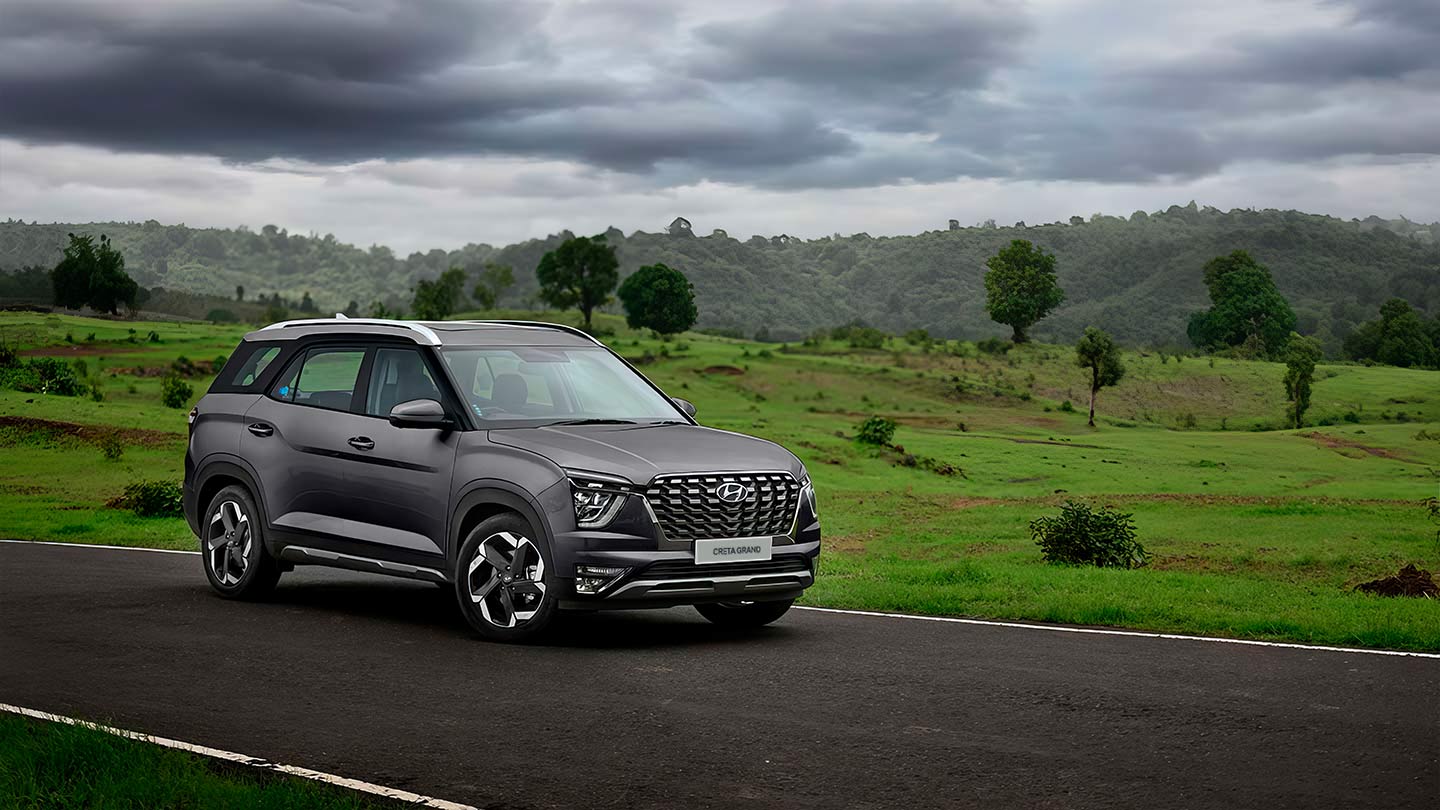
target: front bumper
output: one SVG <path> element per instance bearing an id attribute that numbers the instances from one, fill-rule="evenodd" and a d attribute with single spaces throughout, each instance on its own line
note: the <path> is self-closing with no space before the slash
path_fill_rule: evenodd
<path id="1" fill-rule="evenodd" d="M 764 601 L 796 598 L 814 582 L 820 543 L 818 538 L 810 542 L 776 544 L 770 561 L 697 565 L 691 552 L 667 551 L 584 551 L 573 556 L 577 564 L 626 567 L 631 570 L 609 584 L 598 594 L 580 594 L 574 590 L 574 579 L 562 579 L 561 608 L 622 609 L 730 601 Z"/>

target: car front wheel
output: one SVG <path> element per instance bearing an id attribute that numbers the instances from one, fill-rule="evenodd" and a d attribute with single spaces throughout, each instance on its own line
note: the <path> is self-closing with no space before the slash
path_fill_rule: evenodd
<path id="1" fill-rule="evenodd" d="M 464 617 L 475 632 L 488 640 L 514 642 L 530 640 L 541 634 L 550 624 L 556 611 L 553 570 L 537 534 L 526 519 L 514 513 L 491 516 L 472 529 L 461 546 L 455 580 L 457 598 Z"/>

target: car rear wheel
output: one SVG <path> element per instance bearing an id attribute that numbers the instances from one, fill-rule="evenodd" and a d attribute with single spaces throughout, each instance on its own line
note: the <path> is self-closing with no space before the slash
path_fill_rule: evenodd
<path id="1" fill-rule="evenodd" d="M 202 525 L 200 542 L 203 567 L 212 588 L 224 598 L 260 598 L 274 589 L 281 572 L 280 567 L 265 548 L 263 533 L 263 518 L 251 495 L 244 487 L 232 485 L 224 488 L 212 498 Z"/>
<path id="2" fill-rule="evenodd" d="M 698 612 L 711 622 L 721 626 L 739 628 L 755 628 L 770 624 L 784 615 L 793 604 L 793 600 L 779 600 L 775 601 L 706 603 L 695 606 Z"/>
<path id="3" fill-rule="evenodd" d="M 470 531 L 461 547 L 455 579 L 456 592 L 462 613 L 474 631 L 487 640 L 510 642 L 531 640 L 545 631 L 556 613 L 556 600 L 553 592 L 554 574 L 542 543 L 528 521 L 517 514 L 508 513 L 489 517 Z"/>

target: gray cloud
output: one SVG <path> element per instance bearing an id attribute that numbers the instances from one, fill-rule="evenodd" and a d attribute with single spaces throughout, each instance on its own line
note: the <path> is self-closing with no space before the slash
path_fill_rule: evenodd
<path id="1" fill-rule="evenodd" d="M 564 180 L 536 187 L 569 189 L 586 172 L 624 175 L 626 188 L 672 189 L 708 181 L 769 190 L 848 189 L 971 178 L 1147 183 L 1214 176 L 1240 160 L 1303 164 L 1347 155 L 1365 157 L 1440 153 L 1435 93 L 1440 90 L 1440 4 L 1430 0 L 1333 0 L 1292 26 L 1248 25 L 1220 9 L 1204 20 L 1214 30 L 1164 29 L 1166 13 L 1147 8 L 1126 48 L 1124 5 L 1097 0 L 1082 8 L 975 0 L 822 0 L 750 7 L 658 0 L 532 3 L 492 0 L 261 0 L 251 2 L 8 0 L 0 33 L 0 137 L 156 154 L 211 155 L 244 167 L 275 157 L 325 165 L 480 156 L 568 164 Z M 1194 37 L 1180 57 L 1158 56 L 1154 43 L 1186 33 Z M 1070 11 L 1107 37 L 1057 29 Z"/>

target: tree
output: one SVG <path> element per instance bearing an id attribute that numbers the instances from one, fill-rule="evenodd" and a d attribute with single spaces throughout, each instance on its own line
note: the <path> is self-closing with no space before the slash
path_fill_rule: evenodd
<path id="1" fill-rule="evenodd" d="M 355 318 L 360 316 L 360 306 L 358 301 L 352 299 L 348 304 L 343 311 L 344 315 L 349 318 Z"/>
<path id="2" fill-rule="evenodd" d="M 318 308 L 308 291 L 303 293 L 302 299 L 297 308 L 300 312 L 307 313 L 318 313 Z"/>
<path id="3" fill-rule="evenodd" d="M 1426 323 L 1405 300 L 1394 298 L 1387 301 L 1380 307 L 1380 319 L 1363 323 L 1343 341 L 1343 349 L 1347 357 L 1358 360 L 1369 360 L 1403 367 L 1440 365 L 1440 345 L 1436 344 L 1435 335 L 1440 333 L 1433 324 Z"/>
<path id="4" fill-rule="evenodd" d="M 625 309 L 627 324 L 632 328 L 653 330 L 662 335 L 678 334 L 692 327 L 698 316 L 692 284 L 682 272 L 658 263 L 639 268 L 620 285 L 618 295 Z"/>
<path id="5" fill-rule="evenodd" d="M 235 289 L 236 299 L 237 302 L 243 302 L 244 299 L 245 289 L 243 285 L 237 285 Z"/>
<path id="6" fill-rule="evenodd" d="M 1211 351 L 1238 346 L 1246 355 L 1272 357 L 1283 351 L 1296 324 L 1296 314 L 1276 287 L 1268 269 L 1253 259 L 1246 251 L 1238 250 L 1228 255 L 1211 259 L 1204 268 L 1204 278 L 1212 303 L 1211 309 L 1193 314 L 1186 332 L 1196 346 Z"/>
<path id="7" fill-rule="evenodd" d="M 68 234 L 70 240 L 60 261 L 51 273 L 55 305 L 75 309 L 86 306 L 98 312 L 117 313 L 121 305 L 134 309 L 139 285 L 126 273 L 123 257 L 105 235 L 101 235 L 98 246 L 90 236 Z"/>
<path id="8" fill-rule="evenodd" d="M 417 283 L 412 308 L 415 318 L 419 320 L 443 320 L 454 313 L 463 300 L 463 289 L 466 278 L 464 270 L 458 267 L 450 267 L 435 281 L 423 280 Z"/>
<path id="9" fill-rule="evenodd" d="M 1095 403 L 1098 392 L 1104 387 L 1114 386 L 1123 378 L 1125 371 L 1119 348 L 1107 333 L 1095 327 L 1087 327 L 1076 345 L 1076 365 L 1089 370 L 1091 375 L 1089 406 L 1089 426 L 1094 427 Z"/>
<path id="10" fill-rule="evenodd" d="M 576 237 L 567 240 L 556 249 L 545 254 L 536 269 L 540 298 L 548 304 L 563 309 L 575 307 L 581 311 L 586 331 L 591 328 L 593 310 L 609 301 L 611 293 L 618 283 L 618 261 L 613 247 L 607 244 L 603 234 L 593 237 Z"/>
<path id="11" fill-rule="evenodd" d="M 1026 331 L 1062 302 L 1065 297 L 1056 280 L 1054 255 L 1036 247 L 1030 241 L 1017 239 L 986 261 L 988 271 L 985 276 L 986 307 L 993 320 L 1012 327 L 1014 343 L 1025 343 L 1028 339 Z"/>
<path id="12" fill-rule="evenodd" d="M 1303 427 L 1303 418 L 1311 403 L 1311 392 L 1316 365 L 1323 356 L 1323 352 L 1319 343 L 1313 338 L 1301 336 L 1295 333 L 1291 333 L 1284 355 L 1286 370 L 1283 381 L 1289 403 L 1287 414 L 1293 428 Z"/>
<path id="13" fill-rule="evenodd" d="M 495 308 L 499 299 L 515 282 L 513 270 L 510 266 L 487 261 L 480 273 L 478 282 L 472 292 L 472 296 L 480 310 L 490 310 Z"/>

